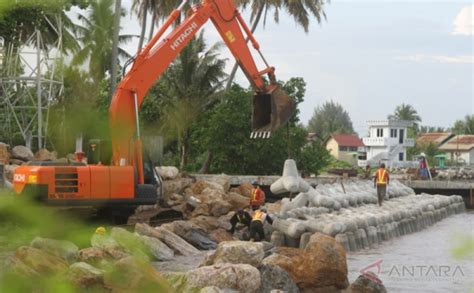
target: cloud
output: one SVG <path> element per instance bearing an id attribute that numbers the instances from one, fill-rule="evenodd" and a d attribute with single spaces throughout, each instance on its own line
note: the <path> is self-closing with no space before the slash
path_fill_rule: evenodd
<path id="1" fill-rule="evenodd" d="M 473 36 L 474 34 L 474 19 L 473 15 L 474 9 L 474 5 L 470 5 L 472 6 L 467 6 L 463 7 L 456 17 L 453 22 L 454 26 L 454 30 L 451 34 L 458 35 L 464 35 Z"/>
<path id="2" fill-rule="evenodd" d="M 415 54 L 417 55 L 401 56 L 395 57 L 396 60 L 409 61 L 419 63 L 433 63 L 454 64 L 474 64 L 474 55 L 469 55 L 449 56 L 437 55 Z"/>

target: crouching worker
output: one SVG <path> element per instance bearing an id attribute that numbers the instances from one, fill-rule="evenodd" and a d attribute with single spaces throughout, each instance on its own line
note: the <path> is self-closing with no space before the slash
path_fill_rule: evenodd
<path id="1" fill-rule="evenodd" d="M 238 211 L 231 217 L 230 221 L 231 225 L 231 229 L 227 230 L 229 232 L 232 234 L 234 233 L 236 228 L 237 224 L 240 224 L 246 226 L 248 229 L 250 226 L 251 222 L 252 218 L 251 218 L 250 214 L 242 209 L 238 209 Z"/>
<path id="2" fill-rule="evenodd" d="M 261 241 L 265 240 L 265 236 L 263 227 L 266 220 L 267 221 L 273 225 L 273 221 L 263 208 L 253 207 L 254 211 L 252 218 L 252 219 L 249 230 L 250 234 L 250 241 Z"/>

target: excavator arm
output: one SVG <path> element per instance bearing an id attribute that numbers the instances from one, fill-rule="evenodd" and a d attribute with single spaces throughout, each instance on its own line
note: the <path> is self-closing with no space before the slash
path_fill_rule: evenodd
<path id="1" fill-rule="evenodd" d="M 232 0 L 204 0 L 201 4 L 192 7 L 186 19 L 165 37 L 162 37 L 166 31 L 178 18 L 186 1 L 173 11 L 153 38 L 137 56 L 131 69 L 119 84 L 113 96 L 109 110 L 113 153 L 113 165 L 123 166 L 130 165 L 136 166 L 138 184 L 143 184 L 144 179 L 138 114 L 145 95 L 156 80 L 166 69 L 206 22 L 210 19 L 230 50 L 253 87 L 256 93 L 253 100 L 252 131 L 251 137 L 269 137 L 271 132 L 286 123 L 293 113 L 295 106 L 294 102 L 278 87 L 274 73 L 274 68 L 268 65 L 265 59 L 266 68 L 259 71 L 247 44 L 244 34 L 249 38 L 253 46 L 260 54 L 259 45 L 252 35 L 248 27 L 237 10 Z M 264 76 L 268 76 L 269 83 L 265 80 Z"/>

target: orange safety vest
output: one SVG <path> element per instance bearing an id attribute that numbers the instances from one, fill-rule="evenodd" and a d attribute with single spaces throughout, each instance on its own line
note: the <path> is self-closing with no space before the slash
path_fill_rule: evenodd
<path id="1" fill-rule="evenodd" d="M 385 185 L 387 183 L 386 179 L 387 171 L 384 169 L 378 169 L 376 179 L 377 177 L 376 183 L 381 185 Z"/>
<path id="2" fill-rule="evenodd" d="M 261 189 L 257 188 L 255 188 L 252 193 L 251 201 L 251 205 L 258 204 L 263 204 L 265 200 L 263 191 Z"/>
<path id="3" fill-rule="evenodd" d="M 252 218 L 252 221 L 259 221 L 263 223 L 265 219 L 266 215 L 265 213 L 259 210 L 256 210 Z"/>

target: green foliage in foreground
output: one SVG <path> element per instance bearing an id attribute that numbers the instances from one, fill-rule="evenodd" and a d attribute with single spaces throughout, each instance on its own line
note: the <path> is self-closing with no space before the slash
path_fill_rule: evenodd
<path id="1" fill-rule="evenodd" d="M 71 212 L 56 208 L 46 207 L 42 204 L 31 201 L 24 197 L 0 194 L 0 292 L 109 292 L 103 286 L 99 285 L 83 288 L 76 287 L 69 281 L 67 270 L 52 274 L 50 269 L 44 270 L 51 272 L 38 274 L 33 271 L 29 271 L 29 265 L 22 266 L 19 271 L 14 271 L 12 264 L 16 250 L 22 246 L 28 246 L 36 236 L 54 239 L 71 241 L 81 249 L 91 246 L 90 241 L 91 237 L 94 233 L 96 226 L 87 224 L 72 216 Z M 115 289 L 126 289 L 131 286 L 130 290 L 140 292 L 149 292 L 153 290 L 159 292 L 169 292 L 168 284 L 150 265 L 148 252 L 137 238 L 126 235 L 119 235 L 113 239 L 126 251 L 131 255 L 131 259 L 126 263 L 117 264 L 111 260 L 106 260 L 94 266 L 104 272 L 104 279 L 108 278 L 108 284 L 112 284 Z M 38 263 L 42 263 L 42 258 L 28 260 Z M 30 273 L 26 274 L 24 269 Z M 137 276 L 141 277 L 136 281 Z"/>

